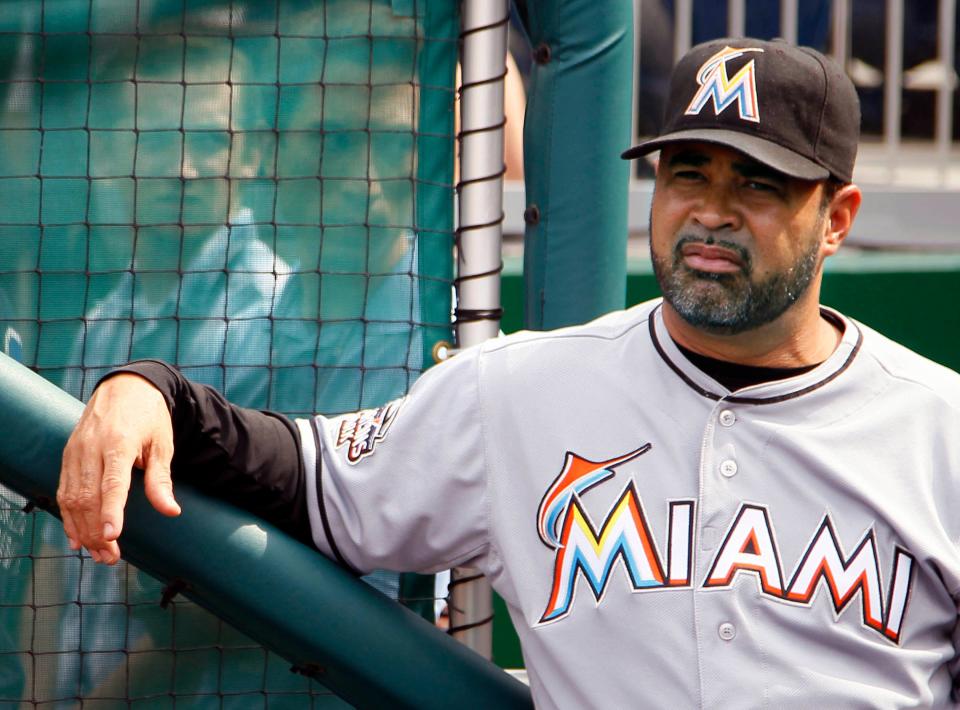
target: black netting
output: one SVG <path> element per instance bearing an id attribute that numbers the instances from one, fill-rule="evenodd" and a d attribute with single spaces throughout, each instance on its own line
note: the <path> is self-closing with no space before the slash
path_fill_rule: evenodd
<path id="1" fill-rule="evenodd" d="M 127 360 L 155 356 L 177 364 L 190 377 L 217 387 L 236 403 L 302 416 L 315 412 L 337 413 L 380 404 L 403 393 L 423 369 L 434 341 L 449 338 L 452 232 L 452 103 L 457 24 L 455 2 L 435 10 L 413 0 L 368 2 L 356 0 L 11 0 L 0 4 L 0 323 L 4 351 L 81 399 L 88 397 L 100 375 Z M 132 567 L 103 568 L 66 548 L 59 523 L 43 513 L 21 513 L 25 500 L 5 491 L 0 506 L 0 563 L 4 577 L 0 616 L 0 702 L 48 707 L 284 707 L 338 704 L 320 686 L 289 672 L 289 665 L 179 597 L 161 609 L 162 585 Z M 386 576 L 372 582 L 395 595 L 418 585 Z"/>

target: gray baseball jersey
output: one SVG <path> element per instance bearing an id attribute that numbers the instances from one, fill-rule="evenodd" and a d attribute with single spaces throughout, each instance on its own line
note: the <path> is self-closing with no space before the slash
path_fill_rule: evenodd
<path id="1" fill-rule="evenodd" d="M 319 549 L 358 569 L 436 570 L 465 563 L 481 569 L 505 600 L 520 636 L 535 700 L 539 707 L 878 708 L 949 706 L 957 664 L 957 601 L 960 583 L 960 377 L 851 320 L 824 309 L 844 330 L 843 341 L 827 361 L 804 375 L 729 392 L 686 360 L 666 332 L 656 300 L 576 328 L 507 337 L 465 352 L 425 374 L 406 397 L 378 409 L 339 417 L 299 421 L 308 479 L 318 494 L 309 503 L 311 527 Z"/>

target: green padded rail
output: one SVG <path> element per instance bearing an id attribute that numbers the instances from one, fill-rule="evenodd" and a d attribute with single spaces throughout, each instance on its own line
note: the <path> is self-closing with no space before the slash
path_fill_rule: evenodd
<path id="1" fill-rule="evenodd" d="M 150 507 L 137 480 L 132 487 L 122 546 L 124 557 L 165 581 L 176 580 L 185 594 L 290 661 L 292 666 L 318 680 L 356 707 L 467 708 L 529 708 L 533 706 L 527 687 L 459 644 L 410 611 L 394 603 L 314 551 L 241 510 L 202 495 L 183 484 L 176 491 L 184 512 L 178 519 L 165 518 Z M 0 481 L 52 513 L 62 449 L 84 406 L 77 400 L 5 355 L 0 358 Z"/>
<path id="2" fill-rule="evenodd" d="M 633 27 L 631 3 L 618 0 L 527 0 L 517 3 L 538 62 L 532 67 L 524 133 L 525 178 L 527 206 L 524 259 L 525 286 L 524 319 L 526 328 L 542 330 L 585 322 L 624 305 L 625 263 L 629 164 L 618 157 L 630 144 L 633 76 Z"/>

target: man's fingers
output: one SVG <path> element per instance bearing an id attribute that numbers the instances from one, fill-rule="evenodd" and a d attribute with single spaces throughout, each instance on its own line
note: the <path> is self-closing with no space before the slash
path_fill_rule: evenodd
<path id="1" fill-rule="evenodd" d="M 69 473 L 64 492 L 65 507 L 70 511 L 78 542 L 89 550 L 98 549 L 102 544 L 101 518 L 100 511 L 101 506 L 100 479 L 102 472 L 102 462 L 99 457 L 86 454 L 73 460 L 73 467 Z"/>
<path id="2" fill-rule="evenodd" d="M 103 461 L 103 473 L 100 486 L 101 496 L 101 535 L 105 541 L 115 541 L 121 533 L 124 520 L 124 510 L 130 486 L 131 470 L 136 454 L 122 446 L 116 446 L 105 453 Z"/>
<path id="3" fill-rule="evenodd" d="M 68 444 L 64 450 L 61 471 L 61 476 L 56 496 L 57 502 L 70 548 L 74 550 L 79 550 L 81 546 L 78 526 L 75 522 L 72 513 L 72 497 L 69 492 L 72 486 L 71 473 L 76 471 L 79 466 L 76 462 L 72 445 Z"/>
<path id="4" fill-rule="evenodd" d="M 105 543 L 104 547 L 99 550 L 97 557 L 94 558 L 98 562 L 110 565 L 116 564 L 120 558 L 120 550 L 118 544 L 114 541 L 110 541 Z"/>
<path id="5" fill-rule="evenodd" d="M 163 514 L 171 517 L 180 515 L 181 509 L 173 494 L 173 487 L 170 466 L 172 455 L 166 452 L 173 450 L 159 444 L 155 444 L 147 457 L 145 469 L 145 492 L 148 499 L 155 508 Z"/>
<path id="6" fill-rule="evenodd" d="M 80 549 L 81 545 L 79 541 L 79 535 L 71 513 L 67 508 L 61 507 L 60 511 L 64 527 L 64 531 L 67 537 L 70 549 L 75 551 Z"/>

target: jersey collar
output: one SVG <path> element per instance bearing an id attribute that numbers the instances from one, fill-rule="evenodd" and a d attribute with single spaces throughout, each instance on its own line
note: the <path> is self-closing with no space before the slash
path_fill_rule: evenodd
<path id="1" fill-rule="evenodd" d="M 692 364 L 680 351 L 668 333 L 663 317 L 663 311 L 661 303 L 654 310 L 649 319 L 650 336 L 656 350 L 670 368 L 691 388 L 706 398 L 746 404 L 770 404 L 805 395 L 822 387 L 840 375 L 851 365 L 861 346 L 863 335 L 857 325 L 834 310 L 821 306 L 823 316 L 843 327 L 843 335 L 838 346 L 828 359 L 809 372 L 790 378 L 748 387 L 732 392 Z"/>

